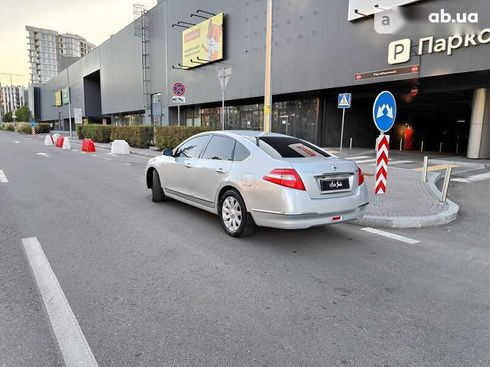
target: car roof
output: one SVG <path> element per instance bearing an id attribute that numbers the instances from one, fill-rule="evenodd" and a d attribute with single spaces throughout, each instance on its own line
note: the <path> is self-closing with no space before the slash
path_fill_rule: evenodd
<path id="1" fill-rule="evenodd" d="M 234 136 L 238 136 L 247 138 L 248 137 L 254 138 L 256 137 L 269 136 L 286 137 L 290 137 L 287 135 L 270 132 L 266 132 L 254 130 L 220 130 L 218 131 L 211 131 L 208 133 L 220 134 Z"/>

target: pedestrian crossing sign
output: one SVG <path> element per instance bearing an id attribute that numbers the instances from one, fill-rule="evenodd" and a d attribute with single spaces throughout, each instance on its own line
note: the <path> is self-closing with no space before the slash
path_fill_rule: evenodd
<path id="1" fill-rule="evenodd" d="M 351 106 L 351 101 L 352 97 L 351 93 L 340 93 L 338 96 L 338 107 L 339 109 L 343 109 L 350 108 Z"/>

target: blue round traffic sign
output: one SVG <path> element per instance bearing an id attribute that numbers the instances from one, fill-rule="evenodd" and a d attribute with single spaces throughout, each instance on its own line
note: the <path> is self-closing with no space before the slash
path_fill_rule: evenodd
<path id="1" fill-rule="evenodd" d="M 380 132 L 386 132 L 390 130 L 393 126 L 395 121 L 397 112 L 397 108 L 396 101 L 392 93 L 388 91 L 382 91 L 377 97 L 374 103 L 373 108 L 373 119 L 376 126 Z"/>
<path id="2" fill-rule="evenodd" d="M 172 88 L 175 96 L 183 96 L 185 93 L 185 87 L 182 83 L 178 82 L 177 82 L 175 83 L 174 83 Z"/>

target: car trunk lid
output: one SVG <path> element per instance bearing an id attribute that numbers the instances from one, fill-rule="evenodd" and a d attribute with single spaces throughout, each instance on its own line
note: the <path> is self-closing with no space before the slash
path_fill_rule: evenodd
<path id="1" fill-rule="evenodd" d="M 357 186 L 357 165 L 353 162 L 347 160 L 331 157 L 312 157 L 308 158 L 283 158 L 284 161 L 289 163 L 299 174 L 303 182 L 307 192 L 311 198 L 318 199 L 347 196 L 351 195 Z"/>

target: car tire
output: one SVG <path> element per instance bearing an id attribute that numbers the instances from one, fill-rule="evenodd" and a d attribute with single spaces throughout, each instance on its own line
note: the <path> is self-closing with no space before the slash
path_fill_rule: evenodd
<path id="1" fill-rule="evenodd" d="M 152 175 L 152 185 L 151 189 L 152 191 L 152 201 L 155 202 L 163 202 L 165 199 L 165 194 L 161 186 L 161 184 L 159 176 L 156 170 L 153 170 Z"/>
<path id="2" fill-rule="evenodd" d="M 255 231 L 255 223 L 250 213 L 248 212 L 243 199 L 237 191 L 232 189 L 225 192 L 221 197 L 219 203 L 219 217 L 224 230 L 229 235 L 236 238 L 250 235 Z"/>

